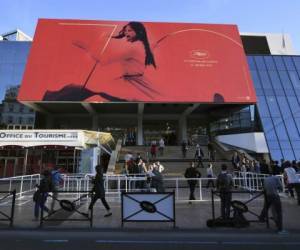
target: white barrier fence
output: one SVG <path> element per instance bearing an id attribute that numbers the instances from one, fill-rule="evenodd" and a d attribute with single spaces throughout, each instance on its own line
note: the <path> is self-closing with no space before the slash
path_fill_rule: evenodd
<path id="1" fill-rule="evenodd" d="M 117 175 L 105 175 L 105 187 L 107 196 L 119 200 L 122 192 L 126 192 L 141 191 L 146 192 L 153 191 L 147 183 L 147 177 L 142 175 L 137 176 Z M 163 181 L 166 191 L 174 191 L 175 193 L 176 200 L 188 200 L 189 194 L 189 188 L 186 180 L 193 180 L 197 181 L 195 193 L 197 200 L 201 201 L 210 199 L 211 189 L 206 187 L 208 181 L 213 181 L 214 185 L 216 185 L 216 178 L 192 178 L 188 179 L 183 177 L 171 177 L 165 176 Z M 40 181 L 40 175 L 38 174 L 32 175 L 18 176 L 0 179 L 0 190 L 10 191 L 16 188 L 17 194 L 21 197 L 25 194 L 34 191 L 36 186 Z M 234 172 L 233 177 L 234 187 L 240 190 L 257 191 L 262 190 L 263 184 L 263 180 L 269 175 L 246 172 Z M 93 175 L 87 174 L 86 175 L 80 174 L 74 174 L 70 175 L 62 175 L 64 180 L 60 191 L 76 191 L 80 194 L 80 190 L 90 190 L 92 186 L 92 181 Z M 285 185 L 283 176 L 279 174 L 284 190 L 285 189 Z"/>
<path id="2" fill-rule="evenodd" d="M 30 175 L 18 176 L 3 178 L 0 179 L 0 191 L 9 191 L 9 192 L 15 189 L 18 196 L 21 197 L 25 194 L 34 191 L 37 184 L 39 184 L 40 180 L 40 174 L 33 174 L 35 175 Z"/>

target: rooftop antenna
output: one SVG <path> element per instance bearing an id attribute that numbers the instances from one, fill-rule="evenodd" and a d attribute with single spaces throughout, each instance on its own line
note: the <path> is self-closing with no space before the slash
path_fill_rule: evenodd
<path id="1" fill-rule="evenodd" d="M 285 38 L 284 29 L 282 29 L 282 48 L 285 49 L 286 49 L 286 45 Z"/>

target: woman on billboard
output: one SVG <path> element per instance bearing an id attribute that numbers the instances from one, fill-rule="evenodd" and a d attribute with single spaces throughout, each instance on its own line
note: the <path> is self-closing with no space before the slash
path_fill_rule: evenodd
<path id="1" fill-rule="evenodd" d="M 119 45 L 114 44 L 109 48 L 111 53 L 104 54 L 99 60 L 96 56 L 91 55 L 95 62 L 84 83 L 81 85 L 70 84 L 57 91 L 47 91 L 42 99 L 49 101 L 59 100 L 66 101 L 91 101 L 95 100 L 110 101 L 122 101 L 154 100 L 155 96 L 160 95 L 153 87 L 152 89 L 150 82 L 145 78 L 144 73 L 146 67 L 151 66 L 156 69 L 155 59 L 150 47 L 146 30 L 143 24 L 139 22 L 128 22 L 116 36 L 112 36 L 113 39 L 119 40 L 124 39 Z M 73 44 L 89 53 L 88 49 L 79 42 Z M 117 69 L 110 69 L 105 67 L 118 64 L 121 69 L 119 73 Z M 113 79 L 107 81 L 105 78 L 113 76 Z M 103 67 L 97 69 L 98 64 Z M 112 50 L 113 48 L 119 52 Z M 115 41 L 111 40 L 112 44 Z"/>

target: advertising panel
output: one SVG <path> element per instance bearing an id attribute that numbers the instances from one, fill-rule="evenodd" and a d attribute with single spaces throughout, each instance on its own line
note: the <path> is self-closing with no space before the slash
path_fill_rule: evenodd
<path id="1" fill-rule="evenodd" d="M 252 103 L 256 101 L 255 93 L 237 26 L 233 25 L 203 24 L 139 22 L 94 21 L 82 20 L 61 20 L 41 19 L 38 23 L 18 98 L 22 102 L 169 102 L 230 103 Z"/>

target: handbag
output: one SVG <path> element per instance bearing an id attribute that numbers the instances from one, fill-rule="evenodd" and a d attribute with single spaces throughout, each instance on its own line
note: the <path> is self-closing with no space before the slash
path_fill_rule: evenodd
<path id="1" fill-rule="evenodd" d="M 38 202 L 40 197 L 40 193 L 38 190 L 34 192 L 33 196 L 33 200 L 34 202 Z"/>

